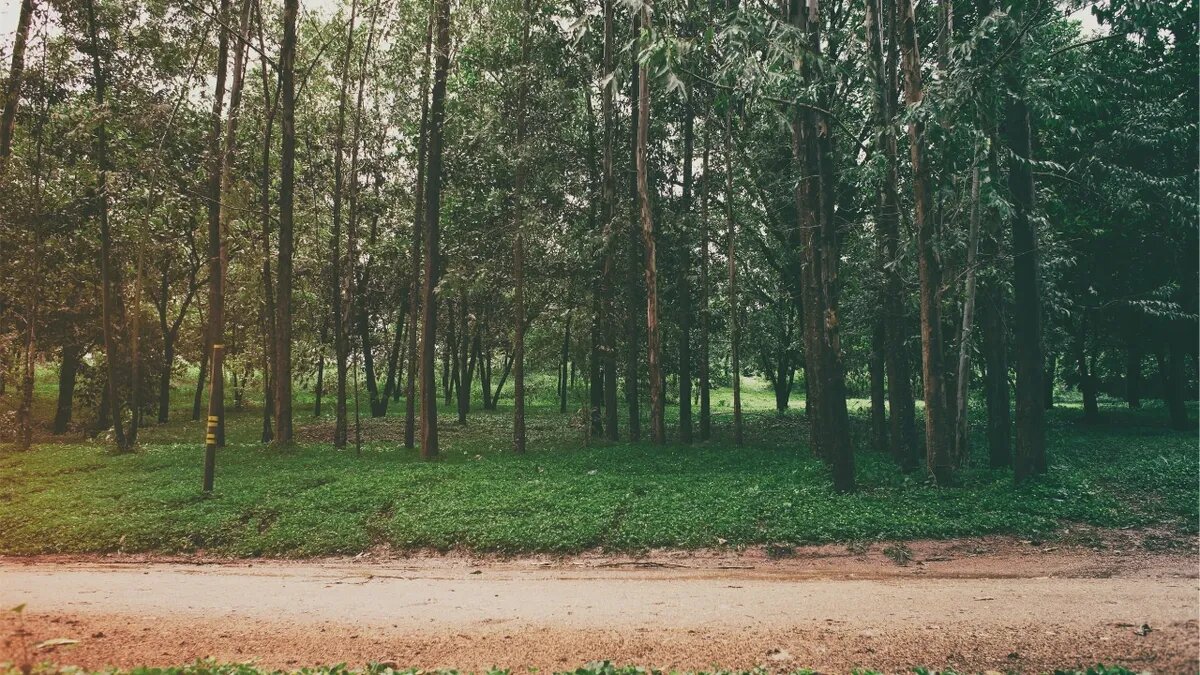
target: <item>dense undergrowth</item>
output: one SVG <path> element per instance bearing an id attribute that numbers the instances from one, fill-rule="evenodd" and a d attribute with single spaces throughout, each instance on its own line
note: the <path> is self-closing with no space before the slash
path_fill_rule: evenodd
<path id="1" fill-rule="evenodd" d="M 47 437 L 27 454 L 0 448 L 0 554 L 143 552 L 295 557 L 360 553 L 383 545 L 397 551 L 424 548 L 505 552 L 570 552 L 594 548 L 634 551 L 655 547 L 700 547 L 933 538 L 1001 533 L 1046 537 L 1073 523 L 1106 528 L 1153 528 L 1168 533 L 1159 542 L 1196 532 L 1197 433 L 1170 431 L 1161 406 L 1131 412 L 1110 401 L 1102 425 L 1081 425 L 1079 409 L 1063 403 L 1049 416 L 1049 474 L 1039 482 L 1014 489 L 1010 471 L 986 469 L 981 456 L 963 473 L 960 487 L 936 488 L 920 473 L 902 474 L 888 457 L 868 451 L 864 402 L 858 401 L 854 415 L 859 490 L 851 495 L 834 494 L 826 468 L 807 450 L 807 428 L 802 409 L 776 414 L 770 394 L 760 383 L 747 383 L 747 444 L 737 448 L 729 441 L 727 393 L 715 393 L 714 439 L 689 446 L 588 442 L 575 414 L 560 415 L 549 399 L 553 384 L 533 388 L 547 394 L 529 413 L 529 453 L 519 457 L 510 452 L 511 410 L 473 411 L 464 428 L 446 411 L 441 419 L 443 458 L 427 463 L 402 446 L 402 402 L 384 419 L 363 418 L 363 450 L 334 451 L 329 444 L 331 420 L 300 416 L 297 446 L 284 450 L 258 444 L 259 414 L 251 408 L 230 416 L 227 447 L 219 453 L 216 490 L 209 498 L 200 493 L 203 431 L 199 422 L 177 421 L 144 430 L 138 452 L 115 456 L 104 439 Z M 984 454 L 983 439 L 976 436 L 975 455 Z"/>

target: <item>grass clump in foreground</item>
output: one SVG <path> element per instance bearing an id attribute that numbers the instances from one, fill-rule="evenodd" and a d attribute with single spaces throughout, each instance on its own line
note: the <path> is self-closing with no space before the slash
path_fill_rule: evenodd
<path id="1" fill-rule="evenodd" d="M 43 437 L 31 452 L 19 453 L 0 448 L 0 554 L 142 552 L 295 557 L 360 553 L 382 545 L 396 550 L 464 548 L 481 552 L 571 552 L 594 548 L 633 551 L 656 547 L 684 548 L 937 538 L 1003 533 L 1042 538 L 1072 523 L 1101 527 L 1153 527 L 1171 538 L 1195 533 L 1198 518 L 1196 433 L 1169 431 L 1161 406 L 1130 412 L 1111 402 L 1103 425 L 1080 425 L 1079 411 L 1063 405 L 1049 414 L 1049 474 L 1036 483 L 1014 489 L 1011 472 L 984 469 L 986 444 L 980 434 L 972 440 L 977 457 L 956 488 L 930 487 L 923 472 L 902 474 L 888 457 L 869 451 L 864 401 L 852 412 L 859 490 L 851 495 L 834 494 L 826 467 L 811 455 L 804 412 L 775 413 L 769 391 L 747 383 L 746 445 L 736 448 L 730 440 L 728 407 L 715 407 L 713 440 L 688 446 L 587 442 L 581 429 L 548 402 L 529 410 L 529 453 L 519 457 L 510 452 L 511 410 L 473 411 L 465 428 L 446 411 L 441 415 L 442 459 L 425 463 L 403 445 L 403 403 L 393 405 L 388 418 L 365 420 L 362 454 L 330 447 L 332 420 L 298 416 L 298 445 L 285 450 L 259 444 L 260 414 L 252 409 L 229 416 L 228 446 L 219 452 L 215 493 L 201 495 L 203 422 L 177 421 L 143 430 L 139 452 L 114 456 L 103 439 Z M 972 419 L 981 425 L 985 414 L 977 410 Z M 177 409 L 173 420 L 191 416 Z"/>
<path id="2" fill-rule="evenodd" d="M 362 669 L 352 669 L 342 665 L 287 671 L 261 669 L 251 664 L 222 664 L 211 661 L 198 661 L 181 667 L 118 669 L 95 671 L 43 664 L 27 669 L 20 669 L 10 664 L 0 663 L 0 675 L 461 675 L 458 670 L 435 670 L 400 669 L 389 663 L 373 663 Z M 572 671 L 556 671 L 553 675 L 766 675 L 773 672 L 763 668 L 741 671 L 734 670 L 690 673 L 629 666 L 620 666 L 605 661 L 590 663 Z M 1135 675 L 1134 671 L 1123 668 L 1100 665 L 1082 670 L 1055 670 L 1053 675 Z M 950 669 L 938 671 L 915 666 L 907 671 L 917 675 L 967 675 Z M 857 668 L 855 675 L 877 675 L 880 671 Z M 493 669 L 486 675 L 510 675 L 512 671 Z M 816 675 L 813 670 L 794 670 L 791 675 Z"/>

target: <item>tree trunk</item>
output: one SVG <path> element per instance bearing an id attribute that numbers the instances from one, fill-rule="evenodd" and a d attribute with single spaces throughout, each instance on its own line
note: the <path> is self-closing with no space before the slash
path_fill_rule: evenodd
<path id="1" fill-rule="evenodd" d="M 644 300 L 638 270 L 644 265 L 639 249 L 641 227 L 639 218 L 640 208 L 636 170 L 630 176 L 629 192 L 631 200 L 628 257 L 628 277 L 625 284 L 626 296 L 626 360 L 624 377 L 628 420 L 629 441 L 636 442 L 640 440 L 639 348 L 640 336 L 639 315 L 644 315 Z M 629 95 L 631 103 L 630 136 L 630 156 L 635 167 L 637 154 L 637 132 L 639 128 L 640 105 L 639 98 L 641 89 L 639 81 L 641 69 L 636 64 L 636 53 L 633 57 Z M 640 34 L 640 13 L 636 10 L 632 12 L 631 33 L 635 41 Z"/>
<path id="2" fill-rule="evenodd" d="M 422 246 L 424 231 L 425 198 L 424 193 L 427 169 L 429 130 L 429 94 L 435 12 L 431 11 L 427 21 L 425 45 L 420 92 L 421 113 L 418 146 L 416 181 L 414 188 L 414 214 L 410 254 L 411 271 L 409 304 L 408 369 L 405 389 L 406 407 L 404 433 L 405 448 L 411 449 L 415 447 L 415 437 L 417 406 L 417 377 L 421 370 L 418 355 L 419 322 L 422 316 L 421 303 L 422 287 L 421 282 Z"/>
<path id="3" fill-rule="evenodd" d="M 1191 431 L 1193 427 L 1189 419 L 1185 401 L 1185 390 L 1186 376 L 1184 368 L 1185 353 L 1187 346 L 1187 338 L 1179 321 L 1171 321 L 1168 325 L 1168 342 L 1166 358 L 1160 361 L 1160 371 L 1165 369 L 1164 384 L 1166 401 L 1172 428 L 1179 431 Z"/>
<path id="4" fill-rule="evenodd" d="M 987 282 L 982 289 L 981 313 L 982 346 L 985 374 L 985 393 L 987 408 L 987 433 L 989 453 L 989 464 L 993 469 L 1011 466 L 1011 431 L 1010 400 L 1007 358 L 1007 342 L 1004 322 L 1003 299 L 1001 292 L 994 282 Z"/>
<path id="5" fill-rule="evenodd" d="M 886 395 L 885 370 L 886 332 L 885 321 L 880 317 L 875 320 L 868 363 L 870 383 L 870 398 L 871 446 L 877 453 L 886 454 L 890 448 L 888 433 L 887 413 L 885 409 Z"/>
<path id="6" fill-rule="evenodd" d="M 263 405 L 261 439 L 262 443 L 269 443 L 274 439 L 273 416 L 274 412 L 275 340 L 275 305 L 271 261 L 271 159 L 272 135 L 279 90 L 272 96 L 270 89 L 269 75 L 270 71 L 265 48 L 265 24 L 261 11 L 261 3 L 254 2 L 258 24 L 258 42 L 261 59 L 260 68 L 263 90 L 263 103 L 265 114 L 260 165 L 259 204 L 261 219 L 262 257 L 261 273 L 263 301 L 260 319 L 263 341 L 262 345 Z"/>
<path id="7" fill-rule="evenodd" d="M 72 344 L 62 346 L 61 359 L 58 380 L 58 390 L 55 416 L 53 421 L 52 432 L 56 435 L 60 435 L 66 432 L 71 421 L 73 408 L 73 399 L 77 375 L 83 351 L 79 346 Z"/>
<path id="8" fill-rule="evenodd" d="M 16 114 L 20 102 L 27 41 L 35 5 L 35 0 L 22 0 L 11 55 L 11 62 L 4 99 L 3 110 L 0 114 L 0 178 L 6 173 L 7 161 L 11 153 L 11 145 L 15 128 Z"/>
<path id="9" fill-rule="evenodd" d="M 710 320 L 711 316 L 709 286 L 710 240 L 708 216 L 709 178 L 708 169 L 709 165 L 710 149 L 708 130 L 709 126 L 706 117 L 704 128 L 705 136 L 701 164 L 702 177 L 701 181 L 700 224 L 700 271 L 699 275 L 700 301 L 700 333 L 698 378 L 699 392 L 699 436 L 702 441 L 709 440 L 711 433 L 711 392 L 710 369 Z"/>
<path id="10" fill-rule="evenodd" d="M 120 368 L 123 355 L 120 353 L 118 327 L 124 320 L 122 284 L 119 269 L 114 265 L 108 207 L 108 183 L 107 126 L 104 120 L 105 96 L 107 77 L 102 61 L 95 4 L 95 0 L 88 0 L 86 6 L 92 70 L 94 103 L 101 118 L 94 131 L 93 148 L 93 160 L 97 168 L 96 185 L 92 196 L 100 225 L 101 243 L 100 265 L 101 269 L 102 326 L 107 372 L 108 415 L 113 427 L 118 452 L 128 452 L 133 447 L 123 428 Z"/>
<path id="11" fill-rule="evenodd" d="M 346 445 L 348 421 L 347 393 L 349 346 L 348 329 L 345 319 L 344 304 L 349 304 L 345 294 L 346 287 L 343 267 L 341 243 L 343 218 L 344 154 L 346 123 L 346 111 L 348 103 L 350 76 L 350 63 L 354 45 L 355 25 L 358 5 L 357 0 L 351 0 L 349 20 L 346 31 L 346 42 L 341 61 L 340 88 L 333 154 L 332 224 L 330 237 L 331 273 L 329 288 L 331 295 L 331 317 L 334 329 L 334 344 L 336 377 L 334 447 L 341 448 Z"/>
<path id="12" fill-rule="evenodd" d="M 1054 408 L 1054 383 L 1056 375 L 1057 357 L 1057 353 L 1051 352 L 1046 356 L 1047 360 L 1045 370 L 1045 376 L 1043 384 L 1044 388 L 1044 410 L 1050 410 Z"/>
<path id="13" fill-rule="evenodd" d="M 926 410 L 926 467 L 939 485 L 953 482 L 952 439 L 949 433 L 949 414 L 945 389 L 944 355 L 941 332 L 941 266 L 936 253 L 935 224 L 931 218 L 932 200 L 929 171 L 926 161 L 926 144 L 924 124 L 919 118 L 910 121 L 908 129 L 912 167 L 920 292 L 923 385 Z M 910 107 L 918 106 L 923 98 L 921 60 L 918 50 L 916 23 L 911 0 L 898 0 L 899 12 L 896 24 L 902 56 L 902 67 L 906 100 Z"/>
<path id="14" fill-rule="evenodd" d="M 683 177 L 681 215 L 684 233 L 679 248 L 681 271 L 677 278 L 680 305 L 679 310 L 679 412 L 680 440 L 684 443 L 692 443 L 693 430 L 691 400 L 692 396 L 692 352 L 691 335 L 692 301 L 691 274 L 691 237 L 693 230 L 693 207 L 694 113 L 690 101 L 684 101 L 683 154 Z"/>
<path id="15" fill-rule="evenodd" d="M 918 446 L 915 422 L 915 406 L 911 383 L 911 366 L 905 341 L 909 333 L 906 320 L 904 283 L 900 263 L 900 206 L 898 182 L 898 146 L 893 120 L 898 103 L 897 92 L 898 41 L 894 30 L 896 15 L 895 3 L 886 3 L 888 11 L 884 14 L 879 0 L 867 0 L 867 36 L 872 60 L 875 89 L 874 120 L 879 129 L 877 148 L 885 158 L 885 170 L 877 199 L 880 246 L 889 265 L 885 266 L 882 305 L 885 344 L 884 357 L 890 417 L 889 428 L 889 442 L 893 457 L 904 471 L 915 469 L 918 463 Z"/>
<path id="16" fill-rule="evenodd" d="M 644 279 L 646 290 L 647 324 L 647 344 L 651 413 L 651 440 L 657 444 L 664 444 L 666 440 L 665 431 L 663 378 L 661 364 L 661 339 L 659 323 L 656 253 L 656 243 L 648 175 L 648 163 L 647 150 L 650 107 L 649 84 L 649 74 L 645 66 L 641 64 L 639 76 L 639 110 L 637 132 L 636 172 L 644 253 Z M 643 30 L 650 31 L 650 6 L 648 0 L 641 7 Z"/>
<path id="17" fill-rule="evenodd" d="M 275 425 L 274 442 L 286 446 L 293 441 L 291 362 L 292 292 L 295 162 L 295 81 L 294 72 L 296 45 L 296 23 L 299 0 L 283 0 L 283 34 L 279 59 L 280 67 L 282 144 L 281 143 L 277 283 L 274 361 L 275 365 L 274 384 Z"/>
<path id="18" fill-rule="evenodd" d="M 515 149 L 517 162 L 513 192 L 514 224 L 515 235 L 513 247 L 514 291 L 514 415 L 513 446 L 515 453 L 524 453 L 526 449 L 525 404 L 525 328 L 526 318 L 524 265 L 525 249 L 524 221 L 525 217 L 524 193 L 528 166 L 528 149 L 526 145 L 526 111 L 531 63 L 529 58 L 531 11 L 529 0 L 523 0 L 522 6 L 523 22 L 521 41 L 521 57 L 517 100 Z"/>
<path id="19" fill-rule="evenodd" d="M 730 361 L 733 407 L 733 428 L 734 444 L 740 446 L 743 442 L 743 426 L 741 404 L 741 381 L 740 344 L 741 338 L 740 315 L 740 306 L 738 296 L 736 250 L 737 230 L 733 206 L 734 193 L 733 168 L 732 106 L 728 105 L 725 112 L 725 168 L 726 172 L 725 205 L 727 248 L 727 265 L 729 289 L 730 323 Z"/>
<path id="20" fill-rule="evenodd" d="M 976 261 L 978 249 L 980 222 L 980 169 L 975 167 L 972 175 L 970 224 L 966 266 L 966 276 L 963 293 L 962 324 L 959 337 L 959 350 L 956 379 L 956 420 L 955 429 L 954 464 L 957 469 L 966 465 L 969 453 L 969 429 L 968 414 L 969 410 L 970 354 L 970 344 L 974 329 L 974 313 L 976 297 Z"/>
<path id="21" fill-rule="evenodd" d="M 603 195 L 602 204 L 603 250 L 601 259 L 600 292 L 600 328 L 597 332 L 600 338 L 600 402 L 604 409 L 604 434 L 609 441 L 619 440 L 617 392 L 617 362 L 615 292 L 616 202 L 616 184 L 614 170 L 614 140 L 616 123 L 614 105 L 616 84 L 614 56 L 614 0 L 603 0 L 604 24 L 602 76 L 604 83 L 601 102 L 603 125 Z"/>
<path id="22" fill-rule="evenodd" d="M 1127 406 L 1131 409 L 1141 409 L 1140 395 L 1141 391 L 1142 369 L 1142 347 L 1135 328 L 1131 333 L 1127 341 L 1126 352 L 1126 359 L 1125 390 Z"/>
<path id="23" fill-rule="evenodd" d="M 560 414 L 565 414 L 567 409 L 569 382 L 568 380 L 569 374 L 568 370 L 569 366 L 571 339 L 571 329 L 572 315 L 568 313 L 564 330 L 564 334 L 562 352 L 562 380 L 559 395 L 560 398 L 559 403 Z"/>
<path id="24" fill-rule="evenodd" d="M 1032 135 L 1030 113 L 1025 97 L 1025 86 L 1011 65 L 1006 74 L 1006 86 L 1011 93 L 1008 100 L 1004 127 L 1013 159 L 1010 163 L 1008 181 L 1013 211 L 1012 219 L 1014 270 L 1014 302 L 1019 311 L 1015 312 L 1014 330 L 1016 385 L 1016 444 L 1014 456 L 1014 476 L 1017 483 L 1045 472 L 1047 467 L 1045 442 L 1044 367 L 1038 239 L 1034 210 L 1036 193 L 1032 165 Z M 1022 32 L 1014 38 L 1013 49 L 1020 54 L 1024 37 Z M 1019 5 L 1012 10 L 1012 16 L 1021 17 L 1023 13 Z"/>
<path id="25" fill-rule="evenodd" d="M 424 277 L 422 290 L 421 389 L 421 456 L 427 460 L 438 456 L 437 403 L 434 381 L 436 336 L 437 285 L 440 275 L 440 236 L 439 227 L 446 89 L 449 66 L 450 30 L 450 11 L 449 0 L 435 0 L 436 16 L 436 55 L 433 87 L 428 121 L 427 178 L 424 197 L 426 202 L 424 248 Z"/>

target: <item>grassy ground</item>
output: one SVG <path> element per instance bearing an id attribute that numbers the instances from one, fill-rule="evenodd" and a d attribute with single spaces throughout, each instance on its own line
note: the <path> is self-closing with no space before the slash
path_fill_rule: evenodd
<path id="1" fill-rule="evenodd" d="M 219 453 L 216 488 L 211 498 L 200 495 L 203 426 L 190 420 L 190 392 L 177 392 L 173 423 L 144 429 L 138 453 L 114 456 L 103 438 L 48 438 L 26 454 L 0 446 L 0 554 L 203 551 L 237 556 L 309 556 L 356 553 L 379 546 L 510 552 L 567 552 L 599 547 L 613 550 L 945 537 L 998 533 L 1046 537 L 1070 523 L 1106 527 L 1152 527 L 1165 533 L 1163 542 L 1197 531 L 1197 433 L 1169 431 L 1161 406 L 1132 413 L 1108 401 L 1103 425 L 1082 426 L 1077 406 L 1062 403 L 1049 417 L 1050 473 L 1041 482 L 1014 490 L 1009 472 L 971 466 L 959 488 L 929 487 L 922 473 L 900 474 L 888 458 L 867 451 L 863 401 L 855 402 L 854 438 L 858 449 L 858 493 L 833 494 L 826 469 L 806 450 L 807 427 L 801 410 L 778 415 L 763 383 L 746 382 L 747 444 L 739 449 L 729 441 L 729 392 L 716 392 L 714 440 L 693 446 L 586 442 L 576 414 L 560 415 L 552 403 L 553 380 L 537 381 L 529 422 L 529 453 L 519 457 L 510 452 L 511 410 L 473 411 L 466 427 L 457 426 L 449 409 L 441 416 L 442 460 L 424 463 L 402 447 L 402 405 L 393 405 L 387 419 L 363 419 L 365 441 L 361 454 L 330 448 L 331 419 L 313 419 L 308 402 L 298 402 L 298 445 L 286 451 L 259 445 L 260 414 L 253 408 L 230 416 L 227 447 Z M 48 419 L 53 388 L 47 380 L 39 382 L 39 418 Z"/>

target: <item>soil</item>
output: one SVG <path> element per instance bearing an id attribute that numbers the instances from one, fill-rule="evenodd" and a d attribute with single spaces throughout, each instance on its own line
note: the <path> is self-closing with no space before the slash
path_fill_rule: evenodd
<path id="1" fill-rule="evenodd" d="M 570 670 L 596 659 L 665 669 L 764 668 L 777 672 L 801 667 L 840 673 L 860 666 L 895 672 L 919 665 L 963 671 L 1039 671 L 1105 663 L 1158 672 L 1198 672 L 1200 602 L 1195 542 L 1165 552 L 1122 546 L 1120 536 L 1088 547 L 991 537 L 864 547 L 759 548 L 740 551 L 653 551 L 639 556 L 587 555 L 502 558 L 452 554 L 393 555 L 384 550 L 355 558 L 296 561 L 138 556 L 0 558 L 0 607 L 27 604 L 22 617 L 7 612 L 0 629 L 0 660 L 23 661 L 25 646 L 60 637 L 79 641 L 72 645 L 42 647 L 31 658 L 92 668 L 175 665 L 205 657 L 287 670 L 323 664 L 389 662 L 401 667 L 477 669 L 493 668 Z"/>

